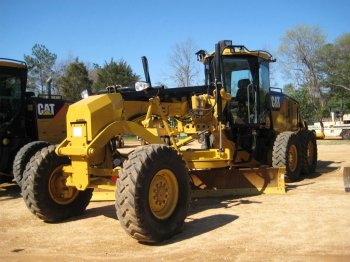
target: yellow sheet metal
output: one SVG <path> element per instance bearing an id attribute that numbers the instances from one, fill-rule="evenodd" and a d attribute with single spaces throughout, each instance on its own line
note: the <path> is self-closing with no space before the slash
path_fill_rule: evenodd
<path id="1" fill-rule="evenodd" d="M 91 201 L 97 202 L 100 201 L 115 201 L 115 191 L 107 191 L 103 192 L 94 192 Z"/>
<path id="2" fill-rule="evenodd" d="M 242 196 L 262 194 L 285 194 L 285 182 L 284 180 L 285 168 L 259 167 L 261 168 L 247 168 L 230 170 L 226 169 L 198 170 L 190 172 L 192 184 L 192 190 L 191 195 L 193 198 L 226 196 L 231 195 L 237 195 Z M 92 201 L 104 201 L 115 200 L 115 193 L 112 186 L 110 186 L 108 191 L 100 191 L 94 192 Z"/>
<path id="3" fill-rule="evenodd" d="M 284 180 L 285 168 L 272 168 L 268 167 L 264 168 L 249 168 L 229 170 L 230 169 L 205 170 L 190 172 L 193 183 L 192 197 L 207 197 L 214 196 L 237 195 L 275 194 L 281 194 L 285 193 L 285 184 Z"/>

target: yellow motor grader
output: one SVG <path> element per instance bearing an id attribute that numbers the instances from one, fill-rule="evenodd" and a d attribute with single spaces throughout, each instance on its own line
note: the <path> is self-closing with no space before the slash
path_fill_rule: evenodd
<path id="1" fill-rule="evenodd" d="M 201 86 L 164 89 L 152 86 L 149 77 L 147 59 L 143 58 L 146 81 L 136 83 L 135 90 L 109 88 L 107 93 L 88 97 L 70 106 L 67 115 L 67 138 L 57 146 L 46 146 L 32 158 L 26 168 L 22 190 L 25 202 L 30 211 L 45 221 L 56 222 L 82 213 L 89 203 L 94 188 L 115 188 L 117 218 L 127 233 L 140 242 L 158 242 L 171 237 L 180 231 L 187 215 L 190 197 L 270 193 L 285 193 L 284 175 L 291 180 L 299 179 L 300 174 L 312 173 L 315 169 L 317 158 L 317 151 L 314 133 L 310 132 L 300 117 L 298 103 L 278 90 L 269 87 L 269 63 L 274 61 L 271 55 L 264 51 L 250 51 L 246 47 L 233 45 L 231 41 L 220 41 L 215 48 L 215 52 L 208 54 L 204 51 L 197 52 L 198 60 L 204 63 L 205 73 L 205 85 Z M 121 154 L 115 144 L 115 139 L 125 134 L 133 134 L 143 139 L 148 144 L 135 148 L 129 155 Z M 190 145 L 201 137 L 203 141 L 201 149 L 194 148 Z M 112 181 L 113 176 L 117 177 L 116 189 Z M 180 134 L 187 134 L 184 139 L 178 140 Z M 164 136 L 168 141 L 170 145 L 164 142 Z"/>

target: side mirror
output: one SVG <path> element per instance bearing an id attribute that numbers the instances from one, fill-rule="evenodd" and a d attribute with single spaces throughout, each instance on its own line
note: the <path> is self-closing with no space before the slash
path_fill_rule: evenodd
<path id="1" fill-rule="evenodd" d="M 151 88 L 150 84 L 146 82 L 142 81 L 138 81 L 140 82 L 136 82 L 135 85 L 135 90 L 137 91 L 141 91 L 146 90 L 150 88 Z"/>

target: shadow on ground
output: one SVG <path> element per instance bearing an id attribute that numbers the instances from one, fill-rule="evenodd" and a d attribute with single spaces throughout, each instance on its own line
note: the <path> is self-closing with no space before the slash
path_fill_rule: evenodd
<path id="1" fill-rule="evenodd" d="M 239 205 L 261 204 L 262 202 L 230 197 L 220 197 L 218 198 L 208 198 L 192 199 L 188 215 L 182 232 L 170 239 L 161 243 L 154 245 L 161 246 L 183 241 L 203 234 L 224 226 L 238 219 L 238 216 L 229 214 L 217 214 L 199 218 L 193 218 L 190 216 L 208 209 L 228 208 L 232 208 Z M 88 208 L 82 216 L 74 217 L 63 222 L 68 222 L 83 219 L 87 219 L 95 217 L 102 216 L 117 220 L 114 203 L 106 202 L 106 205 L 92 208 Z"/>
<path id="2" fill-rule="evenodd" d="M 244 200 L 242 196 L 228 196 L 230 197 L 226 197 L 204 198 L 198 198 L 192 199 L 188 216 L 210 209 L 220 209 L 224 208 L 225 209 L 240 205 L 255 204 L 261 204 L 262 202 L 257 201 L 253 201 L 245 199 Z"/>
<path id="3" fill-rule="evenodd" d="M 98 207 L 90 208 L 88 207 L 86 211 L 85 211 L 83 215 L 76 218 L 77 220 L 82 219 L 86 219 L 100 216 L 104 216 L 112 219 L 116 219 L 117 221 L 116 211 L 115 207 L 114 202 L 106 202 L 106 205 Z M 73 217 L 72 220 L 75 220 Z"/>
<path id="4" fill-rule="evenodd" d="M 186 219 L 191 221 L 186 222 L 184 226 L 183 231 L 179 234 L 170 239 L 157 245 L 161 246 L 183 241 L 209 232 L 215 230 L 228 224 L 234 221 L 240 217 L 235 215 L 223 214 L 217 214 L 201 218 L 197 218 L 193 219 L 190 218 Z"/>
<path id="5" fill-rule="evenodd" d="M 332 161 L 318 161 L 317 164 L 316 172 L 314 174 L 310 174 L 308 177 L 309 178 L 315 178 L 323 174 L 332 172 L 340 168 L 342 163 L 345 161 L 338 161 L 340 162 Z"/>
<path id="6" fill-rule="evenodd" d="M 294 181 L 288 181 L 288 177 L 286 180 L 286 192 L 296 189 L 300 187 L 306 186 L 316 183 L 312 180 L 322 176 L 324 176 L 332 172 L 340 169 L 341 167 L 341 163 L 343 163 L 343 161 L 338 162 L 332 161 L 318 161 L 317 164 L 316 172 L 313 173 L 306 176 L 301 176 L 298 180 Z"/>
<path id="7" fill-rule="evenodd" d="M 262 202 L 236 198 L 230 197 L 219 197 L 215 198 L 208 198 L 192 199 L 190 205 L 188 216 L 190 216 L 208 209 L 230 208 L 236 206 L 244 204 L 244 205 L 249 204 L 261 204 Z M 109 201 L 104 203 L 107 204 L 99 207 L 87 208 L 83 215 L 71 218 L 63 222 L 68 222 L 83 219 L 87 219 L 100 216 L 104 216 L 113 219 L 117 219 L 114 202 Z"/>
<path id="8" fill-rule="evenodd" d="M 188 216 L 182 232 L 170 239 L 157 245 L 166 245 L 186 240 L 203 234 L 217 229 L 235 221 L 235 220 L 239 218 L 238 216 L 229 214 L 220 214 L 210 215 L 205 217 L 199 218 L 191 218 L 191 216 L 197 213 L 210 209 L 227 208 L 231 208 L 240 205 L 261 204 L 262 202 L 257 201 L 253 201 L 245 199 L 240 199 L 241 197 L 234 198 L 232 197 L 219 197 L 215 198 L 208 198 L 192 199 L 192 200 Z"/>
<path id="9" fill-rule="evenodd" d="M 300 183 L 300 180 L 299 182 L 298 180 L 299 183 L 295 182 L 291 183 L 287 183 L 286 186 L 286 192 L 294 190 L 300 187 L 302 187 L 310 185 L 316 183 L 314 182 L 304 183 Z"/>
<path id="10" fill-rule="evenodd" d="M 12 182 L 10 183 L 5 183 L 0 185 L 0 201 L 5 201 L 11 199 L 21 198 L 21 192 L 20 188 L 16 183 Z"/>

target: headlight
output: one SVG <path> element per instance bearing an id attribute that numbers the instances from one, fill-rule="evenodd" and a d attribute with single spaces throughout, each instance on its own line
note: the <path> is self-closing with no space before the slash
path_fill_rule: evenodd
<path id="1" fill-rule="evenodd" d="M 138 91 L 142 91 L 147 89 L 150 88 L 150 84 L 146 82 L 138 81 L 140 82 L 136 82 L 135 85 L 135 90 Z"/>
<path id="2" fill-rule="evenodd" d="M 10 144 L 10 142 L 9 138 L 3 138 L 2 143 L 5 147 L 6 146 Z"/>
<path id="3" fill-rule="evenodd" d="M 73 137 L 82 137 L 82 127 L 78 126 L 74 126 L 72 131 Z"/>

